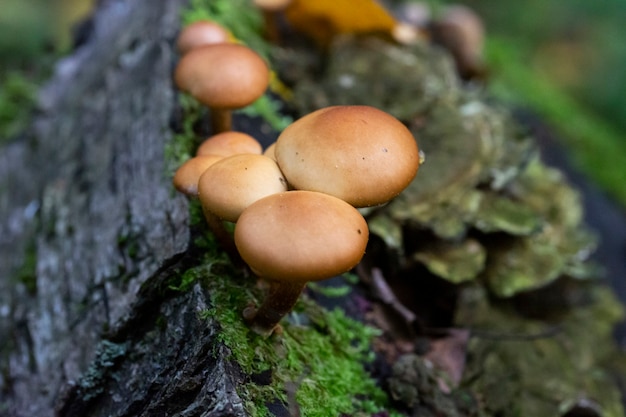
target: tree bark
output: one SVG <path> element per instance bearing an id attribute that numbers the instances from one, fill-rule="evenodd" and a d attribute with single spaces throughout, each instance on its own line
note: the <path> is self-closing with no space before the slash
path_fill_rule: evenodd
<path id="1" fill-rule="evenodd" d="M 182 270 L 191 258 L 185 253 L 189 236 L 187 200 L 174 192 L 165 164 L 164 149 L 172 134 L 169 126 L 177 102 L 170 74 L 176 58 L 172 44 L 179 27 L 181 0 L 102 0 L 93 16 L 90 33 L 85 43 L 58 63 L 55 74 L 41 92 L 32 128 L 19 140 L 0 150 L 0 416 L 137 416 L 141 415 L 220 416 L 244 415 L 242 404 L 234 390 L 236 370 L 225 360 L 225 348 L 215 341 L 216 324 L 198 319 L 197 312 L 209 304 L 207 296 L 199 286 L 185 292 L 168 291 L 167 279 Z M 111 369 L 119 370 L 112 379 Z"/>

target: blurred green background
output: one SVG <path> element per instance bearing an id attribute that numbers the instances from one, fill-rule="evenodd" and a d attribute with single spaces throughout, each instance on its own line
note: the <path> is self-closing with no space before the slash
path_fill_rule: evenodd
<path id="1" fill-rule="evenodd" d="M 488 34 L 486 53 L 491 73 L 490 89 L 494 94 L 511 102 L 528 106 L 541 115 L 560 135 L 576 166 L 622 204 L 626 205 L 626 46 L 626 2 L 622 0 L 574 0 L 562 1 L 528 0 L 523 2 L 513 1 L 475 0 L 463 2 L 477 11 L 484 18 Z"/>
<path id="2" fill-rule="evenodd" d="M 14 139 L 24 127 L 27 122 L 34 103 L 37 88 L 50 74 L 55 60 L 71 48 L 72 27 L 88 14 L 93 4 L 93 0 L 3 0 L 0 15 L 0 145 Z"/>
<path id="3" fill-rule="evenodd" d="M 529 0 L 525 1 L 469 0 L 463 3 L 477 11 L 484 19 L 488 35 L 486 54 L 490 73 L 489 88 L 494 95 L 511 103 L 530 107 L 543 117 L 562 136 L 575 164 L 612 196 L 626 206 L 626 73 L 626 0 Z M 71 28 L 89 13 L 95 0 L 4 0 L 0 21 L 0 143 L 11 140 L 27 122 L 37 86 L 49 76 L 54 59 L 71 49 Z M 442 0 L 430 0 L 428 4 L 439 7 L 447 3 Z"/>
<path id="4" fill-rule="evenodd" d="M 558 88 L 569 94 L 579 102 L 620 129 L 626 130 L 626 24 L 626 2 L 622 0 L 574 0 L 560 1 L 528 0 L 523 2 L 478 0 L 466 2 L 483 16 L 487 24 L 489 33 L 504 41 L 506 46 L 517 49 L 517 53 L 524 59 L 523 65 L 537 74 L 548 79 Z"/>

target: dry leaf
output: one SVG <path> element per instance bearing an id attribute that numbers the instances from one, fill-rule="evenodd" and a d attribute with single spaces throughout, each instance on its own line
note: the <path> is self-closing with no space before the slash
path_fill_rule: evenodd
<path id="1" fill-rule="evenodd" d="M 380 33 L 389 34 L 396 25 L 396 20 L 390 15 L 388 11 L 375 1 L 371 0 L 293 0 L 285 12 L 286 18 L 295 29 L 309 36 L 322 46 L 327 46 L 336 35 L 350 33 L 358 34 L 373 33 Z"/>

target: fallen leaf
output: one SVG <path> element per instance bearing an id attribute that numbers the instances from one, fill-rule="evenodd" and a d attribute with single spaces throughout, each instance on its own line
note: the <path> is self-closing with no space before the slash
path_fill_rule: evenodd
<path id="1" fill-rule="evenodd" d="M 376 33 L 390 34 L 397 23 L 387 10 L 375 1 L 371 0 L 293 0 L 285 12 L 285 17 L 293 28 L 312 38 L 321 46 L 328 46 L 336 35 L 351 33 L 357 34 Z"/>

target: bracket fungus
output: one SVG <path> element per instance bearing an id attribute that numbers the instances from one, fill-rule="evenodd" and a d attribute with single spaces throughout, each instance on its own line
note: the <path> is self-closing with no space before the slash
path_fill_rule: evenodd
<path id="1" fill-rule="evenodd" d="M 390 114 L 370 106 L 331 106 L 313 112 L 295 121 L 280 134 L 276 142 L 275 157 L 290 185 L 296 189 L 324 192 L 346 201 L 356 207 L 374 206 L 388 201 L 400 193 L 415 178 L 420 162 L 419 150 L 413 135 L 404 124 Z"/>
<path id="2" fill-rule="evenodd" d="M 218 133 L 231 130 L 232 122 L 232 110 L 247 106 L 263 95 L 269 84 L 270 74 L 267 64 L 255 51 L 243 45 L 227 43 L 220 43 L 194 48 L 183 56 L 176 67 L 174 77 L 177 87 L 186 92 L 211 109 L 212 125 L 214 133 Z"/>
<path id="3" fill-rule="evenodd" d="M 236 246 L 242 258 L 257 275 L 269 284 L 268 294 L 259 308 L 249 307 L 244 311 L 244 317 L 254 331 L 264 336 L 269 336 L 284 315 L 292 309 L 307 282 L 327 279 L 350 270 L 359 263 L 364 254 L 369 235 L 367 223 L 357 209 L 342 200 L 327 194 L 311 191 L 289 191 L 269 196 L 259 200 L 243 211 L 235 227 L 234 237 Z"/>

